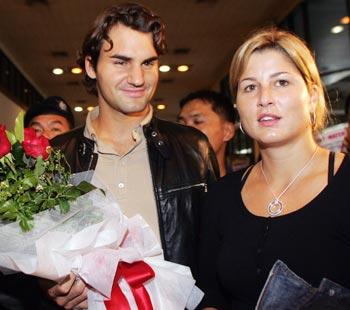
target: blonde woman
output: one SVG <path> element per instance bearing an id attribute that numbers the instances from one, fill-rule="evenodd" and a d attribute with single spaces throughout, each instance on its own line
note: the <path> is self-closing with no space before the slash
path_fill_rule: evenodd
<path id="1" fill-rule="evenodd" d="M 254 309 L 259 299 L 259 304 L 271 304 L 263 309 L 298 309 L 317 299 L 323 289 L 320 284 L 324 277 L 331 280 L 341 287 L 350 287 L 350 206 L 346 191 L 350 183 L 350 161 L 341 154 L 334 154 L 316 144 L 314 136 L 325 124 L 327 113 L 322 83 L 312 54 L 303 41 L 294 35 L 271 27 L 255 33 L 238 49 L 233 58 L 230 70 L 230 80 L 233 96 L 239 113 L 242 129 L 257 142 L 261 151 L 261 160 L 244 173 L 230 175 L 224 178 L 210 191 L 203 209 L 200 252 L 200 285 L 206 294 L 201 307 L 211 309 Z M 272 282 L 277 269 L 284 271 L 283 280 L 293 282 L 291 278 L 299 280 L 306 288 L 298 298 L 293 297 L 291 287 L 281 282 Z M 271 306 L 277 295 L 283 296 L 279 304 Z M 265 293 L 259 296 L 265 284 Z"/>

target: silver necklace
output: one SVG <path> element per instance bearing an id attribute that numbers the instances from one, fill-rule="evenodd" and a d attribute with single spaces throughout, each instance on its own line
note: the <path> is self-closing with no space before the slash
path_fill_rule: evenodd
<path id="1" fill-rule="evenodd" d="M 306 168 L 310 165 L 314 158 L 317 152 L 318 148 L 318 146 L 316 146 L 315 150 L 312 155 L 311 157 L 288 184 L 280 193 L 278 196 L 275 195 L 271 188 L 264 171 L 263 168 L 262 159 L 260 162 L 260 167 L 262 174 L 269 189 L 274 198 L 267 206 L 267 210 L 269 215 L 273 217 L 277 216 L 283 212 L 284 207 L 283 203 L 280 199 L 293 184 Z"/>

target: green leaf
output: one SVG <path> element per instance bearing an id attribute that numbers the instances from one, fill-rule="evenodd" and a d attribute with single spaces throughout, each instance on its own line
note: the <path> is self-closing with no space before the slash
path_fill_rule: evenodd
<path id="1" fill-rule="evenodd" d="M 18 214 L 16 209 L 11 209 L 2 214 L 2 218 L 6 220 L 15 221 L 17 218 L 17 214 Z"/>
<path id="2" fill-rule="evenodd" d="M 34 226 L 33 222 L 24 216 L 20 217 L 20 219 L 19 224 L 22 230 L 22 231 L 26 232 L 30 231 L 33 227 Z"/>
<path id="3" fill-rule="evenodd" d="M 1 204 L 0 205 L 0 216 L 1 218 L 1 213 L 5 213 L 6 212 L 10 209 L 12 204 L 14 203 L 13 200 L 8 200 L 6 201 Z"/>
<path id="4" fill-rule="evenodd" d="M 44 202 L 46 198 L 45 194 L 38 194 L 34 196 L 33 203 L 37 205 L 40 205 Z"/>
<path id="5" fill-rule="evenodd" d="M 72 200 L 77 198 L 77 197 L 81 196 L 81 191 L 78 189 L 74 187 L 69 187 L 71 188 L 67 188 L 62 195 L 68 199 L 68 200 Z"/>
<path id="6" fill-rule="evenodd" d="M 25 177 L 22 181 L 22 186 L 23 186 L 25 190 L 27 190 L 31 188 L 36 187 L 37 183 L 38 185 L 38 181 L 37 177 L 36 177 L 32 175 L 31 175 L 27 177 Z"/>
<path id="7" fill-rule="evenodd" d="M 26 191 L 28 192 L 26 192 L 22 195 L 19 197 L 18 202 L 22 204 L 24 204 L 32 201 L 32 196 L 31 198 L 30 192 Z"/>
<path id="8" fill-rule="evenodd" d="M 50 209 L 54 208 L 56 204 L 57 204 L 55 199 L 48 199 L 44 201 L 41 207 L 41 210 L 39 211 L 47 210 L 45 209 Z"/>
<path id="9" fill-rule="evenodd" d="M 29 209 L 31 214 L 35 214 L 39 212 L 40 208 L 40 205 L 36 204 L 32 202 L 28 202 L 27 207 L 28 211 Z"/>
<path id="10" fill-rule="evenodd" d="M 17 164 L 20 164 L 24 165 L 23 158 L 24 151 L 21 144 L 17 141 L 12 147 L 12 154 Z"/>
<path id="11" fill-rule="evenodd" d="M 77 188 L 83 193 L 87 193 L 95 189 L 96 189 L 96 187 L 92 185 L 92 184 L 85 181 L 83 181 L 79 183 L 76 187 Z"/>
<path id="12" fill-rule="evenodd" d="M 37 177 L 41 175 L 45 172 L 45 164 L 43 159 L 41 156 L 37 158 L 36 161 L 34 172 L 35 176 L 37 176 Z"/>
<path id="13" fill-rule="evenodd" d="M 12 145 L 16 143 L 17 141 L 16 136 L 14 135 L 15 134 L 9 131 L 6 131 L 7 137 L 11 144 Z"/>
<path id="14" fill-rule="evenodd" d="M 65 199 L 59 199 L 59 204 L 61 213 L 67 213 L 69 211 L 70 207 L 68 201 Z"/>
<path id="15" fill-rule="evenodd" d="M 14 133 L 17 140 L 18 141 L 21 143 L 23 142 L 24 138 L 24 113 L 22 110 L 18 115 L 15 121 Z"/>

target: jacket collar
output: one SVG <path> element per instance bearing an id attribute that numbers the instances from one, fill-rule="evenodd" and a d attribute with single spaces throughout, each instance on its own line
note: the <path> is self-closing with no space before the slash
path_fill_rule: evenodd
<path id="1" fill-rule="evenodd" d="M 160 154 L 165 158 L 170 158 L 171 153 L 169 143 L 167 139 L 161 132 L 159 129 L 159 124 L 161 121 L 155 117 L 153 117 L 151 121 L 143 127 L 144 133 L 149 146 L 150 147 L 154 146 L 155 149 L 159 151 Z"/>
<path id="2" fill-rule="evenodd" d="M 143 130 L 149 147 L 153 147 L 165 158 L 170 158 L 171 153 L 169 143 L 167 139 L 163 136 L 159 130 L 159 121 L 156 117 L 152 117 L 151 121 L 147 124 L 143 126 Z M 87 137 L 82 134 L 79 139 L 78 144 L 78 150 L 80 161 L 80 165 L 84 167 L 88 164 L 88 168 L 91 168 L 92 155 L 94 152 L 95 141 Z"/>

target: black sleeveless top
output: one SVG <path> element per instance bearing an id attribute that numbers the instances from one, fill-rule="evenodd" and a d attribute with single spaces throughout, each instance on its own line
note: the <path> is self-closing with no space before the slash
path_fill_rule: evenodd
<path id="1" fill-rule="evenodd" d="M 322 278 L 327 278 L 345 287 L 350 288 L 350 206 L 347 195 L 347 188 L 350 184 L 350 161 L 347 156 L 334 176 L 334 153 L 330 153 L 328 175 L 328 185 L 315 198 L 302 208 L 292 213 L 272 218 L 260 217 L 249 212 L 244 205 L 241 196 L 241 191 L 248 174 L 243 177 L 243 172 L 228 175 L 220 180 L 209 192 L 203 209 L 201 232 L 199 285 L 206 294 L 201 306 L 212 306 L 221 309 L 253 309 L 271 268 L 278 258 L 286 263 L 291 270 L 315 287 L 318 287 Z"/>

